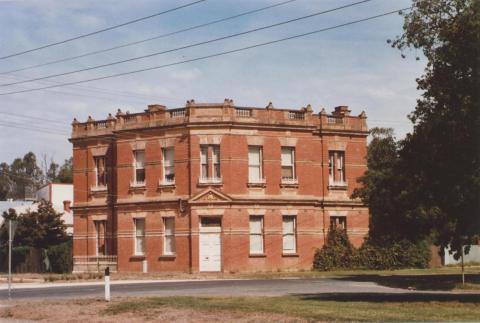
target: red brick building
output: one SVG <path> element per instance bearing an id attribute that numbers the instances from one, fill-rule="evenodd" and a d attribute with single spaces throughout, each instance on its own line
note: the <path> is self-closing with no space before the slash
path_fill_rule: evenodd
<path id="1" fill-rule="evenodd" d="M 150 105 L 144 112 L 132 114 L 120 112 L 101 121 L 73 122 L 72 134 L 74 178 L 74 271 L 84 271 L 107 265 L 117 271 L 179 271 L 188 272 L 217 271 L 234 272 L 239 271 L 294 270 L 311 268 L 315 249 L 322 246 L 330 225 L 345 226 L 354 245 L 360 245 L 368 229 L 368 208 L 359 201 L 350 198 L 358 177 L 366 170 L 366 138 L 368 133 L 365 113 L 353 117 L 346 106 L 337 107 L 331 115 L 323 111 L 314 115 L 310 106 L 299 110 L 279 109 L 270 104 L 265 108 L 238 107 L 228 98 L 223 104 L 200 104 L 189 100 L 184 108 L 168 109 L 160 105 Z"/>

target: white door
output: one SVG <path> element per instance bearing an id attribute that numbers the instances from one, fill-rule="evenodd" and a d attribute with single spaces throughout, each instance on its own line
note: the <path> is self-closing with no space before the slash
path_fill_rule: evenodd
<path id="1" fill-rule="evenodd" d="M 203 272 L 217 272 L 221 271 L 221 222 L 219 218 L 202 218 L 201 223 L 200 229 L 199 244 L 199 259 L 200 257 L 199 266 L 199 270 Z"/>

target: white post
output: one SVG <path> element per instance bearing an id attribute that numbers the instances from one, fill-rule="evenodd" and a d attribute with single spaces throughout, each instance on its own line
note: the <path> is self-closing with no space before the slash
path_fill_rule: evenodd
<path id="1" fill-rule="evenodd" d="M 465 284 L 465 280 L 464 263 L 464 246 L 462 243 L 461 250 L 461 262 L 462 278 L 462 286 L 466 285 Z"/>
<path id="2" fill-rule="evenodd" d="M 9 220 L 9 247 L 8 266 L 8 299 L 11 300 L 11 254 L 12 236 L 12 220 Z"/>
<path id="3" fill-rule="evenodd" d="M 105 270 L 105 276 L 104 274 L 105 284 L 105 299 L 106 301 L 110 301 L 110 281 L 109 268 L 108 266 Z"/>

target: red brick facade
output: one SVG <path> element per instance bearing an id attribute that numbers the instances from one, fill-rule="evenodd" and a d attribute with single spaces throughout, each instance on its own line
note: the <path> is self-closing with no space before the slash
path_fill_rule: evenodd
<path id="1" fill-rule="evenodd" d="M 311 268 L 315 249 L 322 246 L 330 224 L 345 225 L 353 245 L 360 245 L 368 229 L 368 208 L 350 197 L 359 177 L 366 171 L 366 138 L 368 133 L 365 113 L 352 117 L 347 107 L 337 107 L 330 116 L 324 111 L 314 115 L 310 106 L 297 110 L 276 109 L 270 104 L 265 108 L 236 107 L 230 99 L 218 104 L 199 104 L 191 100 L 184 108 L 167 110 L 164 106 L 152 105 L 143 113 L 125 114 L 120 111 L 106 120 L 81 123 L 74 121 L 72 134 L 74 178 L 74 270 L 81 271 L 108 265 L 119 271 L 180 271 L 184 272 L 215 271 L 235 272 L 239 271 L 294 270 Z"/>

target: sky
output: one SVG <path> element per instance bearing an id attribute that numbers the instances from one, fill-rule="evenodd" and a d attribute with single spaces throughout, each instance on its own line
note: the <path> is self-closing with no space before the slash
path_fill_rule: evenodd
<path id="1" fill-rule="evenodd" d="M 410 6 L 410 0 L 374 0 L 336 11 L 280 26 L 212 43 L 126 63 L 38 81 L 8 86 L 1 84 L 66 72 L 167 50 L 272 24 L 353 3 L 359 0 L 296 0 L 274 8 L 246 16 L 133 46 L 57 64 L 10 73 L 5 72 L 161 35 L 285 1 L 281 0 L 207 0 L 191 6 L 136 23 L 40 50 L 0 60 L 0 162 L 8 162 L 30 151 L 60 162 L 71 156 L 72 146 L 68 141 L 73 117 L 85 122 L 89 115 L 98 120 L 120 109 L 134 113 L 143 111 L 148 104 L 162 104 L 170 108 L 183 107 L 187 100 L 193 99 L 197 102 L 222 102 L 226 98 L 233 99 L 237 106 L 265 107 L 271 101 L 275 107 L 298 109 L 310 103 L 316 113 L 323 108 L 329 113 L 338 105 L 348 105 L 354 116 L 366 111 L 368 126 L 394 127 L 397 138 L 403 138 L 412 128 L 407 116 L 414 108 L 420 94 L 417 90 L 415 79 L 423 73 L 426 59 L 415 60 L 416 52 L 402 60 L 399 50 L 391 48 L 387 41 L 402 33 L 403 18 L 396 14 L 295 39 L 231 54 L 120 77 L 38 91 L 4 95 L 2 93 L 88 79 L 186 60 L 287 37 L 337 25 Z M 190 3 L 195 0 L 114 0 L 77 0 L 73 1 L 49 0 L 0 0 L 0 57 L 71 38 Z"/>

